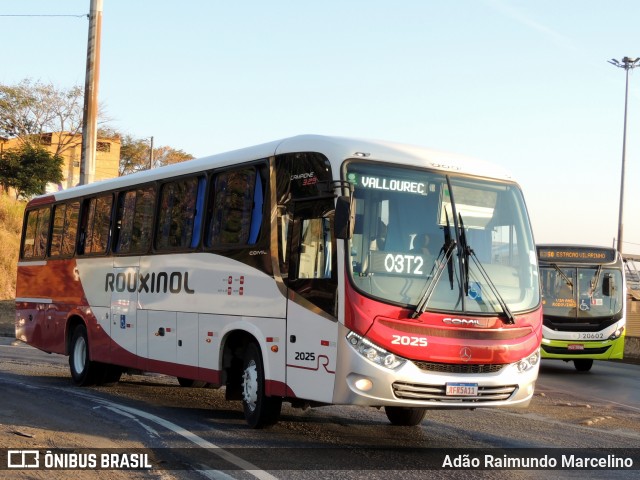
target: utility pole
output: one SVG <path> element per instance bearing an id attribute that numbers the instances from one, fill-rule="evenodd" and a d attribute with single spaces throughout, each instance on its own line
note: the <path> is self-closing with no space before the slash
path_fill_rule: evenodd
<path id="1" fill-rule="evenodd" d="M 88 184 L 94 181 L 96 165 L 97 124 L 99 71 L 100 61 L 100 46 L 103 4 L 103 0 L 90 0 L 90 6 L 88 40 L 84 98 L 82 141 L 82 151 L 80 169 L 80 185 Z"/>
<path id="2" fill-rule="evenodd" d="M 625 177 L 626 147 L 627 119 L 628 92 L 629 80 L 629 70 L 630 70 L 640 65 L 640 58 L 636 58 L 624 57 L 621 62 L 615 59 L 608 60 L 608 62 L 617 67 L 625 69 L 626 76 L 624 108 L 623 137 L 622 160 L 620 196 L 619 211 L 617 249 L 622 255 L 623 243 L 623 218 L 624 196 Z"/>

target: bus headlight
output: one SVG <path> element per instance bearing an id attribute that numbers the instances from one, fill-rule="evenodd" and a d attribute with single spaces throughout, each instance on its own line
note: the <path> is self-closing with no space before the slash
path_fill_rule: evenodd
<path id="1" fill-rule="evenodd" d="M 540 353 L 539 349 L 527 357 L 521 360 L 516 363 L 516 367 L 519 373 L 523 373 L 535 367 L 539 363 L 540 357 Z"/>
<path id="2" fill-rule="evenodd" d="M 624 326 L 620 326 L 611 336 L 610 334 L 609 340 L 614 340 L 618 338 L 623 334 L 625 328 Z"/>
<path id="3" fill-rule="evenodd" d="M 368 360 L 380 366 L 390 369 L 396 369 L 405 363 L 406 359 L 397 356 L 393 353 L 389 352 L 357 334 L 351 331 L 346 337 L 348 342 L 357 352 Z"/>

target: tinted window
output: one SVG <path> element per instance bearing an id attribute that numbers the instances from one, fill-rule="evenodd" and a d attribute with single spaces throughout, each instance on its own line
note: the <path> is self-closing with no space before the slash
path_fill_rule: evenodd
<path id="1" fill-rule="evenodd" d="M 26 226 L 23 245 L 22 258 L 27 259 L 35 259 L 44 258 L 47 246 L 50 218 L 50 210 L 48 207 L 30 211 L 27 214 Z"/>
<path id="2" fill-rule="evenodd" d="M 54 257 L 61 256 L 72 256 L 75 250 L 75 246 L 78 222 L 79 206 L 79 201 L 66 204 L 61 204 L 54 207 L 54 219 L 51 240 L 50 256 Z"/>
<path id="3" fill-rule="evenodd" d="M 153 187 L 147 187 L 120 193 L 118 203 L 116 253 L 144 253 L 149 249 L 152 236 L 153 219 L 153 215 L 155 203 L 155 191 Z"/>
<path id="4" fill-rule="evenodd" d="M 83 223 L 80 244 L 79 253 L 90 254 L 103 254 L 107 251 L 110 234 L 112 203 L 112 195 L 107 195 L 101 197 L 93 198 L 86 200 L 83 215 Z"/>
<path id="5" fill-rule="evenodd" d="M 214 184 L 210 199 L 211 216 L 207 233 L 207 246 L 218 246 L 255 244 L 258 238 L 262 217 L 264 190 L 261 177 L 254 167 L 225 172 L 215 175 Z"/>
<path id="6" fill-rule="evenodd" d="M 196 247 L 199 239 L 205 183 L 203 178 L 191 178 L 165 184 L 161 188 L 159 214 L 155 245 L 157 249 L 167 250 Z"/>

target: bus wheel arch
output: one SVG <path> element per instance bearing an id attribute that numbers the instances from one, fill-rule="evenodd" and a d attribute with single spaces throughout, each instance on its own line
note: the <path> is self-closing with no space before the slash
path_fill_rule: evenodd
<path id="1" fill-rule="evenodd" d="M 267 427 L 275 424 L 279 420 L 282 403 L 282 397 L 271 397 L 267 396 L 265 391 L 266 383 L 264 371 L 263 357 L 258 343 L 249 343 L 244 353 L 242 380 L 242 401 L 245 418 L 249 426 L 257 429 Z"/>
<path id="2" fill-rule="evenodd" d="M 226 400 L 241 400 L 247 424 L 252 428 L 263 428 L 275 424 L 279 418 L 283 398 L 277 397 L 268 397 L 265 393 L 265 379 L 264 360 L 257 338 L 245 331 L 235 331 L 228 334 L 223 341 L 222 356 L 223 375 L 222 383 L 226 385 Z"/>

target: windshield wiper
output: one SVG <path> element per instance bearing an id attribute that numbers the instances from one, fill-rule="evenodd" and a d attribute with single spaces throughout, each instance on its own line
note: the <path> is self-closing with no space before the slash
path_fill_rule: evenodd
<path id="1" fill-rule="evenodd" d="M 428 302 L 444 270 L 445 265 L 449 265 L 449 272 L 451 285 L 453 286 L 453 278 L 452 253 L 457 243 L 451 239 L 449 235 L 445 232 L 445 242 L 439 253 L 434 266 L 431 271 L 431 278 L 428 282 L 413 313 L 412 312 L 411 318 L 417 318 L 423 313 Z M 434 268 L 436 269 L 434 274 Z"/>
<path id="2" fill-rule="evenodd" d="M 593 279 L 592 278 L 590 296 L 592 297 L 595 293 L 603 267 L 602 265 L 599 265 Z"/>
<path id="3" fill-rule="evenodd" d="M 461 214 L 458 214 L 458 219 L 459 227 L 460 231 L 459 236 L 461 247 L 459 254 L 461 263 L 463 280 L 463 292 L 465 297 L 468 296 L 469 288 L 469 258 L 472 251 L 467 242 L 465 229 L 463 221 Z"/>
<path id="4" fill-rule="evenodd" d="M 447 212 L 445 208 L 446 225 L 446 229 L 444 231 L 444 236 L 445 242 L 442 248 L 447 248 L 451 247 L 451 252 L 455 246 L 455 241 L 453 241 L 451 237 L 450 224 Z M 449 281 L 451 290 L 453 290 L 453 258 L 450 253 L 447 259 L 447 266 L 449 277 Z"/>
<path id="5" fill-rule="evenodd" d="M 494 295 L 498 302 L 506 318 L 503 323 L 510 324 L 515 324 L 515 317 L 509 308 L 507 304 L 495 285 L 491 279 L 478 258 L 473 250 L 469 248 L 470 255 L 485 281 Z"/>
<path id="6" fill-rule="evenodd" d="M 559 268 L 557 264 L 554 263 L 550 265 L 560 274 L 560 275 L 568 286 L 573 290 L 573 284 L 570 278 Z"/>
<path id="7" fill-rule="evenodd" d="M 463 220 L 459 213 L 459 218 L 460 232 L 459 237 L 462 244 L 460 253 L 463 273 L 464 295 L 467 296 L 469 291 L 469 258 L 473 259 L 474 263 L 480 272 L 484 280 L 497 300 L 506 318 L 502 321 L 507 324 L 515 324 L 515 318 L 504 299 L 488 274 L 472 248 L 467 243 Z"/>

